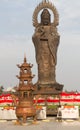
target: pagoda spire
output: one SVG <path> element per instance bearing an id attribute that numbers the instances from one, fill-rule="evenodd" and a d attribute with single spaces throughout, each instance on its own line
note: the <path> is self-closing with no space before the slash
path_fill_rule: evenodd
<path id="1" fill-rule="evenodd" d="M 24 55 L 24 63 L 26 63 L 27 62 L 26 55 L 25 53 Z"/>

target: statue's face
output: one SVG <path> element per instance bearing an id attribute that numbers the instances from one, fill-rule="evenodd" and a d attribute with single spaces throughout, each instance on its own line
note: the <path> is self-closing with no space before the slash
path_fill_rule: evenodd
<path id="1" fill-rule="evenodd" d="M 48 20 L 45 16 L 43 20 L 42 19 L 42 24 L 45 25 L 49 25 L 50 22 L 49 19 Z"/>
<path id="2" fill-rule="evenodd" d="M 50 15 L 48 10 L 46 9 L 44 9 L 41 15 L 41 24 L 45 25 L 49 25 L 50 23 Z"/>

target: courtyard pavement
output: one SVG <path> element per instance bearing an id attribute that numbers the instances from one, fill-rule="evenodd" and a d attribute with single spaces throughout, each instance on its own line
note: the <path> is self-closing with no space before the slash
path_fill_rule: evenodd
<path id="1" fill-rule="evenodd" d="M 67 129 L 74 130 L 80 130 L 80 120 L 76 121 L 77 120 L 72 121 L 74 120 L 68 120 L 64 121 L 64 120 L 61 122 L 57 121 L 54 117 L 49 117 L 45 120 L 38 120 L 35 124 L 31 122 L 34 122 L 30 120 L 28 120 L 26 124 L 19 125 L 15 123 L 17 122 L 14 120 L 12 121 L 0 120 L 0 130 L 27 130 L 25 129 L 30 130 L 69 130 Z"/>

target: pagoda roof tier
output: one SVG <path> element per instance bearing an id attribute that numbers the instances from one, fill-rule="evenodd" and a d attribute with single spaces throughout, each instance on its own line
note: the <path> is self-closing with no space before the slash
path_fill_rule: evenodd
<path id="1" fill-rule="evenodd" d="M 24 74 L 24 75 L 17 76 L 19 75 L 15 76 L 19 79 L 23 79 L 28 80 L 26 79 L 31 79 L 36 75 L 31 75 L 25 74 L 27 75 Z"/>
<path id="2" fill-rule="evenodd" d="M 24 63 L 21 65 L 17 64 L 18 68 L 32 68 L 33 66 L 33 64 L 28 63 Z"/>
<path id="3" fill-rule="evenodd" d="M 21 68 L 28 68 L 26 67 L 32 68 L 33 64 L 27 63 L 26 57 L 24 57 L 24 61 L 21 65 L 17 64 L 18 67 Z"/>
<path id="4" fill-rule="evenodd" d="M 19 85 L 18 91 L 25 91 L 30 90 L 34 90 L 33 84 L 29 84 L 25 85 L 26 84 L 22 85 Z"/>

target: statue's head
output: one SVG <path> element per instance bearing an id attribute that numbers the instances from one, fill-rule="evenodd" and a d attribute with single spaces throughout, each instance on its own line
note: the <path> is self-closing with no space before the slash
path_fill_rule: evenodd
<path id="1" fill-rule="evenodd" d="M 41 15 L 41 24 L 44 25 L 49 25 L 51 20 L 50 19 L 50 14 L 48 10 L 48 9 L 45 8 L 42 12 Z"/>

